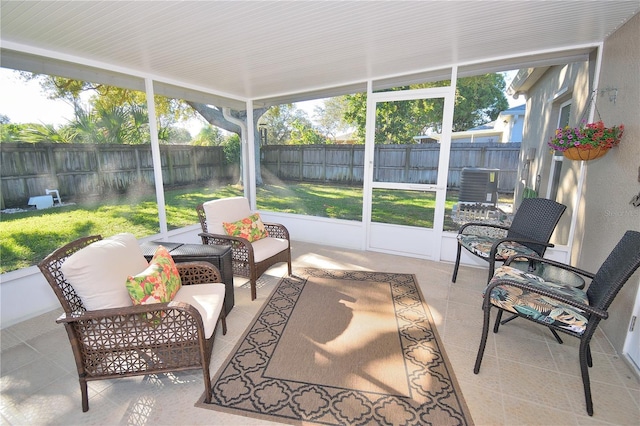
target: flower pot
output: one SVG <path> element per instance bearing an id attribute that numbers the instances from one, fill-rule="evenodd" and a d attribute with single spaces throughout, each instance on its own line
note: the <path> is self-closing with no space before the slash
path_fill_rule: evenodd
<path id="1" fill-rule="evenodd" d="M 576 147 L 571 147 L 564 151 L 563 150 L 563 155 L 567 158 L 573 160 L 578 160 L 587 161 L 602 157 L 608 152 L 609 148 L 600 147 L 589 149 L 580 149 Z"/>

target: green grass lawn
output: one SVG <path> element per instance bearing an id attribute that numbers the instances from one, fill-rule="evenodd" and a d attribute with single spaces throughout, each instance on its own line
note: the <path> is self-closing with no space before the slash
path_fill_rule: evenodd
<path id="1" fill-rule="evenodd" d="M 48 209 L 2 215 L 0 226 L 0 272 L 3 273 L 34 265 L 55 249 L 79 237 L 96 234 L 107 236 L 129 231 L 139 238 L 159 233 L 158 214 L 155 194 L 126 196 Z M 297 183 L 285 185 L 265 185 L 257 189 L 258 208 L 264 210 L 360 221 L 362 216 L 362 187 L 356 187 Z M 432 226 L 435 200 L 432 194 L 412 191 L 376 190 L 374 194 L 372 213 L 373 221 L 380 222 L 428 227 Z M 165 200 L 168 228 L 174 229 L 199 223 L 194 209 L 198 204 L 212 199 L 242 195 L 242 188 L 234 184 L 214 189 L 189 188 L 165 191 Z M 446 211 L 450 212 L 457 196 L 455 192 L 446 203 Z M 445 229 L 455 229 L 447 214 Z"/>

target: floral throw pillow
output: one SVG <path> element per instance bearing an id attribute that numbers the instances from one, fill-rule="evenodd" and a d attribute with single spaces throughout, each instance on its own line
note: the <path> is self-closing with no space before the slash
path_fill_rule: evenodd
<path id="1" fill-rule="evenodd" d="M 227 235 L 240 237 L 246 239 L 250 242 L 256 241 L 263 238 L 268 237 L 268 233 L 258 213 L 255 213 L 241 220 L 234 222 L 223 222 L 223 226 Z"/>
<path id="2" fill-rule="evenodd" d="M 181 279 L 177 268 L 167 249 L 160 245 L 157 249 L 147 268 L 142 272 L 134 276 L 129 276 L 126 285 L 130 297 L 134 305 L 169 302 L 174 298 L 181 286 Z"/>

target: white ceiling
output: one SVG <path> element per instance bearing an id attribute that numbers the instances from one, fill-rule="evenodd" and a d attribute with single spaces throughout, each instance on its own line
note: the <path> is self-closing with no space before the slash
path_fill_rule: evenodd
<path id="1" fill-rule="evenodd" d="M 328 87 L 346 86 L 336 92 L 360 88 L 370 79 L 394 81 L 394 77 L 446 69 L 453 65 L 475 69 L 488 62 L 496 71 L 517 57 L 508 67 L 524 66 L 531 61 L 587 51 L 602 41 L 640 10 L 640 1 L 264 1 L 9 1 L 1 0 L 1 29 L 4 67 L 19 64 L 11 61 L 12 53 L 21 52 L 141 77 L 149 77 L 167 83 L 240 100 L 298 100 L 315 92 L 317 96 L 329 94 Z"/>

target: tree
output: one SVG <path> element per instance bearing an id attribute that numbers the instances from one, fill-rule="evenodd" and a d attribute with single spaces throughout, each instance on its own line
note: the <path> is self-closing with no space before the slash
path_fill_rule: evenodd
<path id="1" fill-rule="evenodd" d="M 424 133 L 429 129 L 437 133 L 441 131 L 444 104 L 441 99 L 420 99 L 411 101 L 399 101 L 379 103 L 376 112 L 376 132 L 375 139 L 376 143 L 413 143 L 413 137 Z M 461 78 L 457 82 L 453 124 L 453 131 L 463 131 L 495 119 L 500 112 L 508 108 L 508 103 L 504 94 L 505 82 L 502 74 L 485 74 L 477 76 Z M 358 138 L 364 143 L 366 119 L 366 93 L 361 93 L 347 96 L 347 106 L 345 110 L 345 119 L 356 124 Z M 419 84 L 391 89 L 395 90 L 403 90 L 434 87 L 439 86 L 440 82 Z"/>
<path id="2" fill-rule="evenodd" d="M 327 138 L 320 134 L 310 123 L 296 120 L 292 124 L 293 128 L 291 132 L 291 137 L 289 143 L 295 145 L 327 144 Z"/>
<path id="3" fill-rule="evenodd" d="M 267 132 L 267 144 L 272 145 L 281 145 L 289 143 L 291 139 L 291 134 L 294 129 L 294 123 L 298 123 L 299 126 L 308 127 L 313 126 L 309 118 L 305 112 L 297 108 L 292 104 L 282 104 L 271 107 L 260 119 L 260 124 L 266 126 Z"/>
<path id="4" fill-rule="evenodd" d="M 348 101 L 346 96 L 338 96 L 323 100 L 323 106 L 317 106 L 314 110 L 314 115 L 317 125 L 318 131 L 328 139 L 335 141 L 339 133 L 347 131 L 353 127 L 355 123 L 345 121 L 345 112 L 348 105 Z"/>
<path id="5" fill-rule="evenodd" d="M 236 164 L 240 163 L 241 157 L 241 145 L 240 138 L 238 134 L 233 133 L 226 137 L 223 143 L 224 150 L 225 156 L 225 162 L 228 164 Z"/>
<path id="6" fill-rule="evenodd" d="M 226 119 L 221 108 L 200 103 L 185 101 L 208 122 L 212 125 L 236 134 L 241 135 L 241 129 L 239 125 L 232 121 Z M 254 135 L 255 149 L 255 163 L 256 185 L 261 186 L 263 182 L 261 174 L 260 161 L 260 137 L 257 124 L 261 117 L 270 108 L 266 107 L 264 108 L 258 108 L 253 110 L 253 122 L 251 128 L 247 131 L 253 131 Z M 247 119 L 247 111 L 235 111 L 229 110 L 231 117 L 246 123 Z M 241 180 L 243 173 L 240 173 Z M 242 160 L 240 164 L 242 169 Z"/>
<path id="7" fill-rule="evenodd" d="M 191 142 L 192 145 L 203 146 L 218 146 L 222 145 L 225 140 L 223 135 L 219 128 L 211 125 L 203 127 L 198 134 Z"/>
<path id="8" fill-rule="evenodd" d="M 504 94 L 506 85 L 503 74 L 496 73 L 463 78 L 459 79 L 456 94 L 456 98 L 454 112 L 454 122 L 453 131 L 464 131 L 477 126 L 487 123 L 496 119 L 501 111 L 506 110 L 509 106 L 508 102 Z"/>

